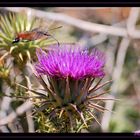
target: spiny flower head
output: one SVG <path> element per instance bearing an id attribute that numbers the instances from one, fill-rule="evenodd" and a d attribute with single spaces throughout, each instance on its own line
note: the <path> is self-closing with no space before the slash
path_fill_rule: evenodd
<path id="1" fill-rule="evenodd" d="M 18 65 L 21 69 L 24 67 L 28 60 L 31 60 L 31 58 L 34 58 L 35 54 L 35 49 L 42 46 L 47 45 L 51 43 L 51 44 L 53 43 L 51 40 L 43 38 L 40 38 L 36 40 L 22 40 L 18 42 L 18 41 L 16 42 L 15 40 L 20 40 L 20 38 L 19 34 L 22 34 L 23 37 L 28 36 L 29 38 L 35 35 L 30 34 L 25 34 L 32 31 L 38 28 L 35 28 L 39 26 L 39 20 L 34 17 L 30 18 L 28 16 L 26 13 L 22 13 L 16 14 L 10 13 L 7 15 L 0 15 L 0 29 L 1 27 L 0 34 L 0 47 L 4 50 L 8 52 L 8 54 L 13 56 L 15 61 L 14 63 Z"/>
<path id="2" fill-rule="evenodd" d="M 79 79 L 89 77 L 95 77 L 93 78 L 99 77 L 103 77 L 104 75 L 103 67 L 104 67 L 105 62 L 105 58 L 103 53 L 96 49 L 93 49 L 91 53 L 87 50 L 82 50 L 79 45 L 73 44 L 61 44 L 61 45 L 58 49 L 58 46 L 51 46 L 51 48 L 56 48 L 51 50 L 46 54 L 43 50 L 39 49 L 37 51 L 38 62 L 35 67 L 38 74 L 41 75 L 48 75 L 52 77 L 66 78 L 69 77 L 75 79 Z"/>
<path id="3" fill-rule="evenodd" d="M 105 57 L 103 53 L 96 49 L 94 49 L 91 51 L 85 49 L 81 46 L 76 44 L 60 44 L 59 46 L 55 45 L 51 45 L 50 47 L 47 47 L 47 53 L 41 49 L 37 49 L 36 53 L 37 55 L 38 61 L 35 65 L 35 73 L 39 81 L 44 88 L 47 94 L 40 94 L 35 91 L 43 100 L 38 111 L 46 109 L 46 113 L 49 108 L 48 116 L 55 118 L 55 122 L 66 122 L 68 119 L 70 123 L 70 128 L 74 128 L 77 132 L 77 119 L 84 123 L 87 128 L 87 123 L 90 118 L 95 119 L 99 123 L 95 116 L 93 114 L 94 109 L 102 112 L 106 109 L 98 104 L 101 100 L 105 100 L 108 98 L 99 98 L 103 95 L 108 92 L 104 92 L 96 95 L 91 94 L 108 83 L 107 81 L 104 85 L 99 85 L 105 74 L 104 73 Z M 95 85 L 96 86 L 92 86 L 95 79 L 100 79 Z M 57 126 L 62 125 L 62 123 L 58 123 Z"/>

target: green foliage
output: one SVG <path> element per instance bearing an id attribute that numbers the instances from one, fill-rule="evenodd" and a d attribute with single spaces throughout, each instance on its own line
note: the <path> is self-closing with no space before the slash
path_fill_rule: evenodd
<path id="1" fill-rule="evenodd" d="M 60 114 L 59 112 L 53 116 L 48 115 L 50 114 L 52 109 L 50 108 L 48 108 L 43 111 L 39 112 L 36 113 L 34 117 L 36 124 L 35 122 L 36 126 L 36 130 L 37 132 L 46 133 L 77 133 L 81 132 L 81 130 L 85 128 L 86 130 L 87 128 L 83 123 L 80 118 L 77 117 L 76 112 L 71 113 L 71 117 L 72 115 L 73 122 L 72 126 L 71 126 L 69 118 L 66 113 L 62 113 L 64 114 L 60 117 L 61 112 Z M 86 119 L 86 123 L 87 121 L 89 125 L 90 124 L 93 118 L 91 117 L 85 112 L 84 114 L 86 115 L 85 117 Z"/>

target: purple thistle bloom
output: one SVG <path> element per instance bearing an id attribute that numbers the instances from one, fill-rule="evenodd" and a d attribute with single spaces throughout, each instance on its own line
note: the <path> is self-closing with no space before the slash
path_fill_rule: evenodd
<path id="1" fill-rule="evenodd" d="M 103 66 L 104 68 L 105 62 L 105 58 L 103 53 L 96 49 L 93 49 L 91 53 L 90 54 L 88 50 L 81 49 L 79 45 L 75 44 L 61 44 L 59 48 L 57 45 L 51 46 L 50 47 L 55 49 L 53 49 L 48 51 L 48 53 L 45 52 L 41 49 L 37 49 L 36 53 L 38 58 L 38 63 L 34 65 L 38 75 L 47 75 L 53 77 L 65 78 L 69 77 L 75 79 L 80 79 L 90 77 L 96 78 L 99 77 L 103 77 L 104 75 Z"/>
<path id="2" fill-rule="evenodd" d="M 91 94 L 101 88 L 109 82 L 103 83 L 105 84 L 100 84 L 100 83 L 104 76 L 104 70 L 103 68 L 105 64 L 105 57 L 103 53 L 96 49 L 89 50 L 85 49 L 77 44 L 61 44 L 60 46 L 54 45 L 47 47 L 47 53 L 41 49 L 37 49 L 36 53 L 39 61 L 35 65 L 35 72 L 41 84 L 44 88 L 48 94 L 43 94 L 47 97 L 45 98 L 46 102 L 46 106 L 45 107 L 50 109 L 52 111 L 49 115 L 53 117 L 54 113 L 57 117 L 58 114 L 66 121 L 68 117 L 70 121 L 70 127 L 77 128 L 76 118 L 80 118 L 87 128 L 87 120 L 84 118 L 89 116 L 85 115 L 87 114 L 92 117 L 100 124 L 92 112 L 93 110 L 102 111 L 107 110 L 98 104 L 100 100 L 110 100 L 107 98 L 99 98 L 103 95 L 107 93 L 107 92 L 102 93 L 93 95 Z M 39 109 L 44 108 L 44 102 L 43 103 Z M 96 78 L 100 78 L 98 82 L 94 80 Z M 93 82 L 97 82 L 93 87 Z M 64 113 L 65 111 L 65 115 L 61 115 Z M 44 95 L 42 98 L 44 99 Z M 47 76 L 42 75 L 48 75 Z"/>

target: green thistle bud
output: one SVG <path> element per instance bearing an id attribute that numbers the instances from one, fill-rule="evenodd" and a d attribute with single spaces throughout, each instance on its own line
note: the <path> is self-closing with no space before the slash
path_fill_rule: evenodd
<path id="1" fill-rule="evenodd" d="M 14 58 L 15 63 L 20 67 L 23 68 L 23 67 L 26 63 L 30 59 L 35 57 L 35 48 L 41 47 L 46 45 L 48 44 L 48 40 L 44 39 L 45 38 L 31 41 L 26 40 L 20 41 L 19 42 L 15 41 L 16 38 L 19 33 L 27 32 L 32 30 L 38 26 L 39 26 L 38 20 L 36 18 L 28 19 L 27 15 L 25 14 L 10 14 L 8 15 L 0 16 L 0 28 L 1 26 L 0 36 L 1 40 L 0 41 L 0 47 L 4 49 L 11 54 Z"/>

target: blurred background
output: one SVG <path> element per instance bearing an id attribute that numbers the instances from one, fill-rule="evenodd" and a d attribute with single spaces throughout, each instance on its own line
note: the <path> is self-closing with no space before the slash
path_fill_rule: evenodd
<path id="1" fill-rule="evenodd" d="M 89 49 L 96 47 L 105 52 L 106 56 L 106 64 L 105 68 L 106 74 L 104 81 L 111 80 L 114 82 L 110 85 L 110 91 L 109 96 L 120 100 L 118 101 L 106 101 L 105 106 L 106 108 L 115 112 L 116 113 L 112 113 L 107 111 L 101 114 L 99 120 L 101 123 L 101 128 L 95 121 L 89 130 L 84 132 L 94 133 L 95 132 L 134 132 L 140 130 L 140 28 L 140 8 L 126 7 L 125 8 L 121 7 L 111 8 L 101 7 L 80 7 L 37 7 L 31 8 L 19 7 L 4 7 L 0 9 L 0 14 L 5 16 L 8 12 L 17 13 L 26 13 L 29 19 L 33 16 L 39 19 L 39 26 L 47 29 L 55 27 L 62 26 L 62 28 L 56 30 L 52 33 L 57 40 L 61 43 L 71 43 L 78 42 L 84 46 Z M 25 117 L 30 112 L 23 109 L 20 113 L 15 109 L 20 109 L 20 103 L 16 104 L 14 109 L 17 113 L 14 117 L 14 113 L 12 111 L 11 102 L 8 98 L 0 97 L 0 124 L 5 124 L 0 127 L 0 132 L 36 132 L 33 124 L 29 123 L 33 121 L 31 117 L 27 119 L 28 128 L 25 129 L 22 122 L 14 123 L 8 121 L 8 119 L 13 117 L 12 121 L 13 120 L 18 120 Z M 5 117 L 7 123 L 3 123 L 5 120 L 2 119 Z"/>

